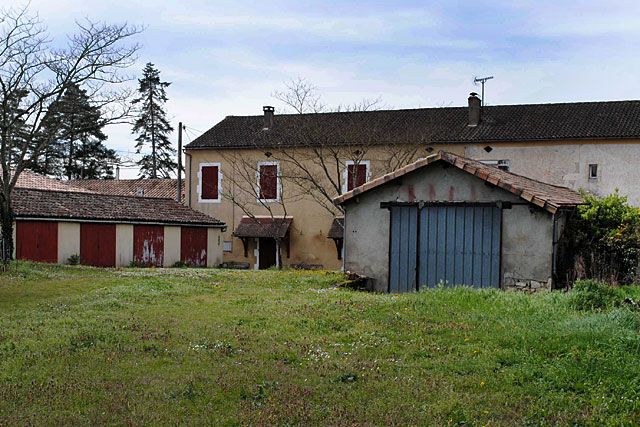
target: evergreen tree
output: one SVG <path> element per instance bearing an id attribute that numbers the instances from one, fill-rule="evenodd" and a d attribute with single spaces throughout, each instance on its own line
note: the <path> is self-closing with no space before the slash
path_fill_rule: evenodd
<path id="1" fill-rule="evenodd" d="M 99 108 L 92 105 L 86 91 L 75 85 L 71 85 L 59 101 L 51 106 L 39 137 L 50 139 L 45 151 L 39 156 L 37 164 L 28 165 L 36 172 L 68 179 L 84 179 L 113 178 L 113 164 L 117 162 L 118 158 L 114 150 L 107 148 L 103 143 L 107 138 L 102 129 L 104 125 Z"/>
<path id="2" fill-rule="evenodd" d="M 174 130 L 166 118 L 164 107 L 167 98 L 165 90 L 171 83 L 160 81 L 159 72 L 152 63 L 147 63 L 143 71 L 143 78 L 139 80 L 139 97 L 134 100 L 133 104 L 139 104 L 138 117 L 132 130 L 133 134 L 138 134 L 136 148 L 136 152 L 140 154 L 145 146 L 149 146 L 151 154 L 144 154 L 138 163 L 140 170 L 139 176 L 145 178 L 169 178 L 175 175 L 177 170 L 176 151 L 172 146 L 169 140 L 169 134 Z"/>

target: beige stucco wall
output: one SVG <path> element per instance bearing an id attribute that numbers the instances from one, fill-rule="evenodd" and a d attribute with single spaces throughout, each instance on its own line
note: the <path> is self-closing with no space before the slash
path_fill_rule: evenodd
<path id="1" fill-rule="evenodd" d="M 169 267 L 173 266 L 176 262 L 180 260 L 181 250 L 181 226 L 164 226 L 164 267 Z"/>
<path id="2" fill-rule="evenodd" d="M 216 267 L 223 263 L 222 238 L 221 228 L 208 228 L 207 245 L 207 267 Z"/>
<path id="3" fill-rule="evenodd" d="M 401 201 L 453 201 L 490 202 L 498 201 L 519 203 L 523 201 L 512 194 L 496 187 L 489 186 L 482 180 L 454 167 L 437 163 L 406 175 L 400 179 L 384 185 L 346 203 L 345 232 L 345 269 L 364 275 L 372 279 L 371 286 L 373 290 L 386 292 L 388 288 L 390 221 L 389 209 L 380 208 L 380 202 Z M 552 277 L 553 225 L 553 216 L 546 212 L 529 210 L 529 206 L 515 205 L 510 209 L 503 209 L 501 277 L 502 283 L 534 280 L 545 284 Z"/>
<path id="4" fill-rule="evenodd" d="M 68 222 L 58 222 L 58 264 L 66 264 L 69 257 L 73 255 L 80 255 L 80 223 Z"/>
<path id="5" fill-rule="evenodd" d="M 129 224 L 116 224 L 116 267 L 128 267 L 133 260 L 134 226 Z"/>
<path id="6" fill-rule="evenodd" d="M 287 180 L 287 162 L 278 158 L 279 154 L 274 152 L 268 157 L 262 150 L 245 149 L 241 150 L 187 150 L 191 157 L 192 172 L 190 171 L 188 156 L 187 162 L 185 191 L 188 205 L 191 190 L 191 207 L 221 220 L 227 224 L 227 231 L 222 234 L 222 241 L 232 241 L 232 252 L 224 252 L 223 257 L 224 261 L 247 262 L 252 269 L 257 262 L 256 252 L 257 240 L 248 239 L 247 257 L 244 256 L 244 248 L 241 239 L 232 237 L 232 233 L 246 213 L 238 205 L 231 202 L 229 195 L 233 194 L 246 205 L 253 215 L 286 215 L 294 218 L 290 231 L 290 257 L 287 257 L 286 247 L 282 247 L 282 261 L 285 266 L 302 263 L 306 264 L 321 265 L 326 269 L 338 270 L 342 267 L 334 242 L 326 237 L 335 216 L 309 194 Z M 257 186 L 257 178 L 254 171 L 247 171 L 245 175 L 241 175 L 229 165 L 240 155 L 247 164 L 257 169 L 258 162 L 267 161 L 280 161 L 281 166 L 282 182 L 281 202 L 268 203 L 268 208 L 257 203 L 254 196 L 252 200 L 247 191 Z M 370 162 L 370 178 L 372 179 L 396 168 L 399 164 L 389 160 L 393 156 L 392 151 L 409 153 L 412 160 L 426 157 L 431 153 L 443 148 L 439 146 L 425 146 L 418 149 L 411 147 L 378 146 L 369 148 L 362 160 Z M 223 175 L 221 183 L 223 196 L 219 203 L 202 203 L 198 202 L 199 168 L 200 163 L 220 163 Z M 308 151 L 289 152 L 300 159 L 312 162 Z M 332 208 L 335 215 L 343 216 L 337 208 L 333 208 L 329 201 L 321 198 L 323 204 Z M 341 165 L 340 175 L 343 181 L 346 158 Z M 461 154 L 465 147 L 450 147 L 453 151 Z M 241 182 L 247 188 L 238 188 Z M 332 196 L 337 196 L 338 192 L 333 191 Z"/>
<path id="7" fill-rule="evenodd" d="M 640 206 L 640 168 L 637 163 L 640 158 L 640 141 L 635 140 L 619 142 L 592 140 L 594 141 L 571 141 L 554 143 L 532 142 L 517 144 L 508 144 L 504 143 L 468 145 L 465 149 L 464 156 L 480 160 L 497 160 L 508 159 L 510 163 L 510 171 L 522 175 L 550 183 L 576 189 L 583 189 L 598 196 L 605 196 L 619 189 L 621 194 L 628 195 L 629 204 Z M 598 164 L 599 177 L 595 179 L 588 179 L 589 164 Z M 488 153 L 483 148 L 491 145 L 492 151 Z"/>

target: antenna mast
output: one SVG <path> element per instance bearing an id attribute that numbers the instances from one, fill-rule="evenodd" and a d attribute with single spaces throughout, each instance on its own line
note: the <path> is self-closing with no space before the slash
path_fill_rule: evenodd
<path id="1" fill-rule="evenodd" d="M 473 81 L 476 86 L 479 83 L 481 83 L 482 87 L 482 96 L 481 100 L 482 104 L 483 107 L 485 103 L 484 94 L 484 88 L 485 82 L 489 80 L 494 78 L 494 76 L 490 76 L 486 77 L 481 77 L 483 78 L 474 77 L 474 79 Z"/>

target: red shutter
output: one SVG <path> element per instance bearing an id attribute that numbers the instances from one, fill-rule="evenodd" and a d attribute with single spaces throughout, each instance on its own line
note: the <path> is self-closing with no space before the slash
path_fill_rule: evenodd
<path id="1" fill-rule="evenodd" d="M 259 170 L 260 182 L 260 199 L 267 200 L 272 200 L 277 199 L 277 169 L 278 169 L 277 165 L 261 165 Z"/>
<path id="2" fill-rule="evenodd" d="M 355 165 L 352 164 L 347 166 L 348 174 L 347 187 L 347 191 L 349 191 L 356 187 L 357 187 L 366 183 L 367 177 L 367 164 L 358 164 L 357 169 L 357 174 L 354 173 L 355 169 Z M 355 182 L 353 181 L 355 177 Z"/>
<path id="3" fill-rule="evenodd" d="M 202 184 L 201 195 L 201 199 L 206 200 L 217 200 L 219 197 L 219 190 L 218 186 L 219 180 L 219 173 L 218 166 L 203 166 L 201 170 L 201 180 Z"/>

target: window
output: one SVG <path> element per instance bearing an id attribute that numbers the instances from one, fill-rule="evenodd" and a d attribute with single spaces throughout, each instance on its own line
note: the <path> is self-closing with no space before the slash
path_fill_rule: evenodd
<path id="1" fill-rule="evenodd" d="M 599 171 L 598 168 L 598 164 L 589 164 L 589 179 L 598 179 L 598 175 Z"/>
<path id="2" fill-rule="evenodd" d="M 354 161 L 346 161 L 345 177 L 344 182 L 345 182 L 344 189 L 345 192 L 364 184 L 369 180 L 370 170 L 370 165 L 369 161 L 363 161 L 358 162 L 357 167 Z"/>
<path id="3" fill-rule="evenodd" d="M 233 241 L 223 241 L 223 251 L 226 252 L 232 252 L 233 247 L 232 242 Z"/>
<path id="4" fill-rule="evenodd" d="M 278 201 L 280 193 L 279 172 L 279 162 L 258 162 L 258 170 L 259 200 L 264 201 Z"/>
<path id="5" fill-rule="evenodd" d="M 488 165 L 494 166 L 502 170 L 509 171 L 510 169 L 509 160 L 507 159 L 504 159 L 500 160 L 480 160 L 481 163 Z"/>
<path id="6" fill-rule="evenodd" d="M 199 202 L 204 203 L 219 203 L 221 199 L 220 195 L 222 174 L 220 170 L 220 163 L 200 163 L 198 175 L 199 182 L 198 187 L 198 192 Z"/>

